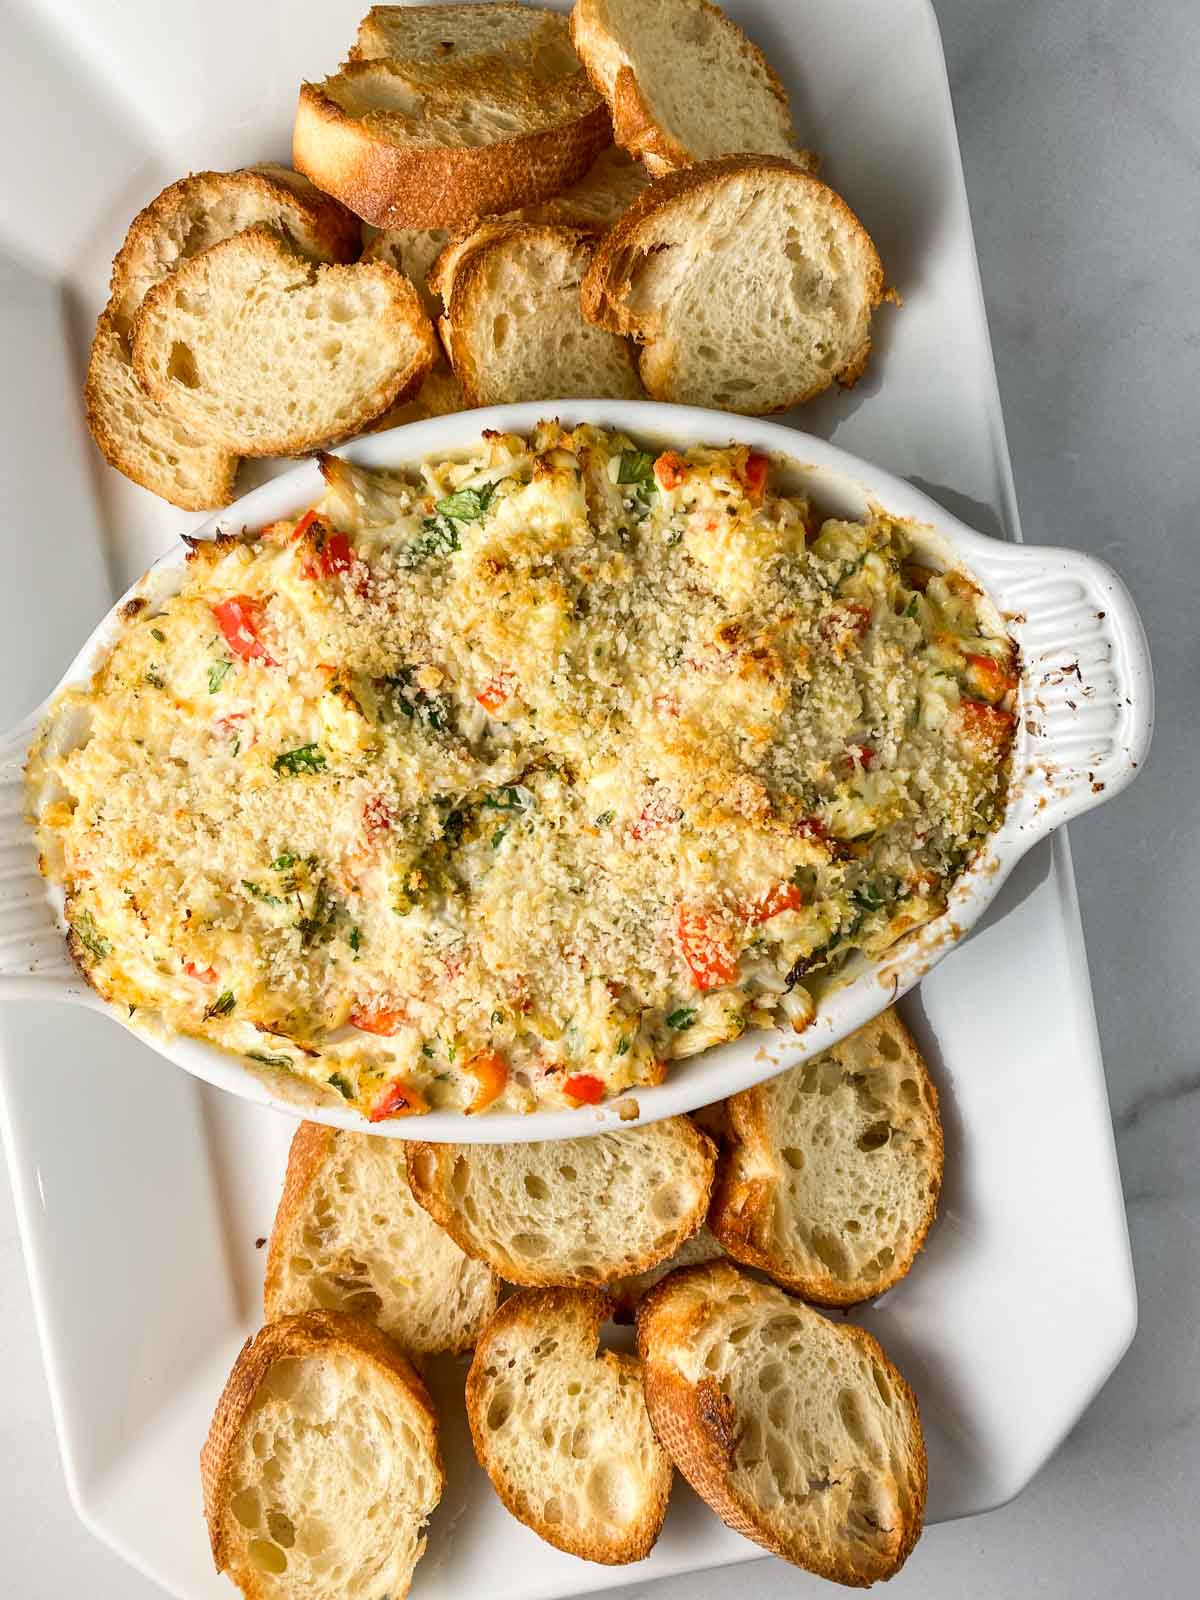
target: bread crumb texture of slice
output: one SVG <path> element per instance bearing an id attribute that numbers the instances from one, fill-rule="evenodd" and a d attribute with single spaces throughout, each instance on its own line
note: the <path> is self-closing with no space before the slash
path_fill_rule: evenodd
<path id="1" fill-rule="evenodd" d="M 773 1286 L 758 1283 L 730 1262 L 688 1267 L 663 1280 L 639 1305 L 637 1342 L 644 1364 L 645 1398 L 657 1436 L 692 1487 L 726 1523 L 771 1552 L 830 1580 L 861 1588 L 895 1575 L 922 1531 L 926 1489 L 926 1454 L 915 1396 L 874 1338 L 854 1325 L 834 1322 Z"/>
<path id="2" fill-rule="evenodd" d="M 179 419 L 170 408 L 147 395 L 132 372 L 131 325 L 146 294 L 187 260 L 209 246 L 248 227 L 265 224 L 277 228 L 316 261 L 350 261 L 359 253 L 359 223 L 350 213 L 295 172 L 271 163 L 227 173 L 204 171 L 167 185 L 135 218 L 113 263 L 109 302 L 97 324 L 85 386 L 85 411 L 89 427 L 107 462 L 127 477 L 185 510 L 211 509 L 227 504 L 233 497 L 238 457 Z"/>
<path id="3" fill-rule="evenodd" d="M 667 1258 L 702 1225 L 709 1203 L 716 1159 L 714 1146 L 683 1116 L 642 1127 L 599 1133 L 588 1139 L 505 1145 L 406 1144 L 409 1178 L 415 1198 L 467 1253 L 487 1262 L 507 1282 L 532 1286 L 586 1286 L 641 1272 Z"/>
<path id="4" fill-rule="evenodd" d="M 600 1329 L 610 1311 L 607 1297 L 596 1289 L 520 1290 L 502 1305 L 481 1339 L 467 1379 L 466 1406 L 477 1457 L 509 1511 L 553 1546 L 593 1562 L 621 1564 L 643 1559 L 654 1545 L 665 1517 L 672 1478 L 671 1462 L 654 1435 L 644 1401 L 640 1361 L 634 1355 L 599 1348 Z"/>
<path id="5" fill-rule="evenodd" d="M 439 259 L 431 280 L 441 294 L 446 313 L 438 323 L 440 335 L 469 405 L 480 406 L 543 398 L 637 398 L 643 395 L 631 342 L 585 320 L 580 310 L 580 287 L 591 260 L 594 236 L 590 231 L 547 224 L 487 221 L 464 239 L 456 240 Z"/>
<path id="6" fill-rule="evenodd" d="M 387 1337 L 360 1318 L 319 1310 L 272 1322 L 243 1348 L 220 1399 L 200 1458 L 204 1503 L 215 1566 L 229 1576 L 249 1600 L 343 1600 L 346 1595 L 403 1600 L 425 1543 L 423 1527 L 440 1500 L 444 1482 L 434 1411 L 424 1384 L 409 1361 Z"/>
<path id="7" fill-rule="evenodd" d="M 267 1320 L 310 1309 L 334 1309 L 367 1318 L 412 1354 L 470 1350 L 498 1302 L 500 1282 L 486 1265 L 469 1258 L 411 1197 L 401 1142 L 302 1122 L 291 1144 L 284 1187 L 270 1240 L 264 1286 L 264 1309 Z"/>
<path id="8" fill-rule="evenodd" d="M 472 219 L 544 200 L 579 180 L 612 137 L 608 112 L 571 47 L 567 19 L 551 11 L 505 4 L 488 6 L 376 7 L 362 25 L 350 61 L 324 83 L 302 85 L 293 133 L 294 164 L 367 221 L 380 227 L 433 228 L 463 225 Z"/>
<path id="9" fill-rule="evenodd" d="M 748 152 L 781 156 L 807 166 L 811 157 L 797 150 L 786 92 L 762 53 L 720 9 L 706 0 L 577 0 L 571 16 L 571 37 L 592 81 L 609 105 L 617 143 L 645 162 L 651 173 L 660 174 L 729 154 Z"/>
<path id="10" fill-rule="evenodd" d="M 872 240 L 850 209 L 832 189 L 787 161 L 761 156 L 735 156 L 685 169 L 660 180 L 642 194 L 601 239 L 581 288 L 584 315 L 611 331 L 632 336 L 642 345 L 640 377 L 653 398 L 755 415 L 784 410 L 815 396 L 836 381 L 847 387 L 861 375 L 869 355 L 871 315 L 884 296 L 884 271 Z"/>
<path id="11" fill-rule="evenodd" d="M 269 229 L 252 228 L 209 248 L 148 293 L 135 322 L 133 356 L 135 372 L 148 393 L 195 429 L 243 455 L 293 454 L 356 434 L 393 403 L 417 390 L 435 361 L 435 337 L 411 282 L 380 261 L 328 266 L 311 263 Z"/>
<path id="12" fill-rule="evenodd" d="M 808 1300 L 831 1306 L 852 1304 L 883 1293 L 908 1273 L 935 1216 L 943 1166 L 943 1143 L 936 1092 L 917 1047 L 896 1011 L 890 1010 L 830 1050 L 728 1100 L 731 1138 L 722 1158 L 709 1224 L 728 1252 Z"/>
<path id="13" fill-rule="evenodd" d="M 435 262 L 450 241 L 449 231 L 442 229 L 364 229 L 371 234 L 364 247 L 362 259 L 383 261 L 408 278 L 417 290 L 427 315 L 433 323 L 441 311 L 440 299 L 428 285 L 429 274 Z"/>

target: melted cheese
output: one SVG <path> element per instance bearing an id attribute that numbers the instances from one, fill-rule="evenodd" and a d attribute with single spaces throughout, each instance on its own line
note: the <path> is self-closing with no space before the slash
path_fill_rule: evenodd
<path id="1" fill-rule="evenodd" d="M 61 864 L 75 951 L 100 993 L 265 1065 L 297 1073 L 377 1116 L 432 1105 L 475 1108 L 503 1082 L 494 1104 L 523 1109 L 568 1104 L 659 1080 L 667 1064 L 754 1026 L 808 1023 L 814 1007 L 800 978 L 835 969 L 854 948 L 873 955 L 944 908 L 948 889 L 1003 811 L 1015 675 L 1011 642 L 987 632 L 970 582 L 913 568 L 905 528 L 880 514 L 868 522 L 818 521 L 804 500 L 750 487 L 746 450 L 695 449 L 659 467 L 622 436 L 545 424 L 533 439 L 489 436 L 470 458 L 387 475 L 326 462 L 328 491 L 312 517 L 195 548 L 179 594 L 133 616 L 86 694 L 90 736 L 67 756 L 44 758 L 67 796 L 40 819 L 45 858 Z"/>

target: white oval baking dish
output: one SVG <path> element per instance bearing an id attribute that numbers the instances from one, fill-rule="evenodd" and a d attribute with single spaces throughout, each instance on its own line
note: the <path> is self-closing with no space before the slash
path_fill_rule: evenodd
<path id="1" fill-rule="evenodd" d="M 51 697 L 0 741 L 0 999 L 60 999 L 108 1014 L 185 1070 L 236 1095 L 332 1125 L 397 1137 L 497 1143 L 584 1136 L 609 1126 L 648 1122 L 706 1105 L 776 1073 L 839 1040 L 911 988 L 978 920 L 1019 858 L 1054 828 L 1113 795 L 1132 780 L 1148 752 L 1153 720 L 1153 683 L 1144 630 L 1124 583 L 1103 563 L 1072 550 L 1007 543 L 974 532 L 909 484 L 817 439 L 772 422 L 650 402 L 546 401 L 453 414 L 359 439 L 338 452 L 366 467 L 396 466 L 471 448 L 484 428 L 526 433 L 544 416 L 614 428 L 655 444 L 743 443 L 767 454 L 828 513 L 858 519 L 872 503 L 915 523 L 914 538 L 944 565 L 964 567 L 981 585 L 1020 648 L 1019 718 L 1009 802 L 1001 825 L 972 867 L 954 886 L 946 913 L 819 996 L 816 1020 L 803 1035 L 756 1031 L 673 1066 L 667 1081 L 600 1106 L 529 1114 L 444 1112 L 374 1125 L 278 1075 L 265 1075 L 203 1041 L 162 1034 L 103 1000 L 87 985 L 67 954 L 61 892 L 39 874 L 26 809 L 24 766 L 28 746 L 56 695 L 65 687 L 87 682 L 120 631 L 119 607 L 133 595 L 164 596 L 180 583 L 187 546 L 180 541 L 109 611 L 78 654 Z M 309 506 L 325 488 L 315 463 L 309 460 L 260 487 L 209 520 L 199 534 L 260 526 Z M 65 722 L 57 736 L 74 736 Z"/>

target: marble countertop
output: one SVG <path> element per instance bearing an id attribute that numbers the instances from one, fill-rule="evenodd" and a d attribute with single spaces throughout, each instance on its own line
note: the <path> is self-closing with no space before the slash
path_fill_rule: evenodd
<path id="1" fill-rule="evenodd" d="M 1022 517 L 1028 538 L 1086 548 L 1111 561 L 1129 582 L 1150 631 L 1159 695 L 1158 736 L 1150 765 L 1132 791 L 1071 829 L 1142 1308 L 1139 1332 L 1124 1362 L 1053 1461 L 1014 1503 L 987 1516 L 931 1529 L 888 1596 L 1126 1600 L 1135 1593 L 1172 1600 L 1194 1592 L 1200 1553 L 1200 1141 L 1200 1047 L 1195 1026 L 1200 985 L 1187 965 L 1200 889 L 1197 745 L 1178 731 L 1195 728 L 1200 672 L 1194 570 L 1200 478 L 1200 301 L 1192 284 L 1200 221 L 1200 6 L 1193 0 L 1007 0 L 935 0 L 947 54 Z M 75 1519 L 62 1483 L 9 1191 L 0 1186 L 0 1458 L 5 1471 L 0 1517 L 6 1593 L 22 1600 L 161 1600 L 161 1592 L 96 1543 Z M 624 1600 L 715 1600 L 748 1585 L 759 1600 L 834 1591 L 777 1562 L 619 1590 Z"/>

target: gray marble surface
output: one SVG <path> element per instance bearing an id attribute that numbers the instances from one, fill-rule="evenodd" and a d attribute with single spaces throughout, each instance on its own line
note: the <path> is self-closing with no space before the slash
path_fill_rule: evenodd
<path id="1" fill-rule="evenodd" d="M 1148 771 L 1126 796 L 1077 823 L 1072 836 L 1141 1298 L 1141 1328 L 1125 1361 L 1054 1460 L 1016 1502 L 987 1516 L 930 1530 L 888 1595 L 936 1600 L 1023 1600 L 1034 1595 L 1098 1600 L 1195 1595 L 1200 1542 L 1200 1059 L 1196 1023 L 1200 984 L 1189 966 L 1200 880 L 1195 696 L 1200 688 L 1196 562 L 1200 492 L 1200 302 L 1193 283 L 1200 230 L 1200 2 L 1193 0 L 938 0 L 1023 520 L 1028 538 L 1088 548 L 1113 562 L 1129 582 L 1150 630 L 1159 694 L 1159 733 Z M 7 1468 L 0 1506 L 1 1592 L 20 1600 L 151 1600 L 161 1592 L 100 1547 L 74 1519 L 63 1488 L 8 1189 L 0 1187 L 0 1460 Z M 711 1600 L 745 1590 L 764 1600 L 831 1590 L 775 1562 L 619 1591 L 628 1600 Z"/>

